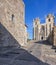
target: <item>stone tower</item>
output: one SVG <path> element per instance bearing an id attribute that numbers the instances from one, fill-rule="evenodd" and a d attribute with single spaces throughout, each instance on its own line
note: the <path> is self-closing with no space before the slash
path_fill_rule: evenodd
<path id="1" fill-rule="evenodd" d="M 22 44 L 22 46 L 27 43 L 27 27 L 25 25 L 25 6 L 23 0 L 0 0 L 0 34 L 1 32 L 0 37 L 0 43 L 1 41 L 0 45 L 5 46 L 21 46 Z"/>
<path id="2" fill-rule="evenodd" d="M 41 19 L 37 18 L 33 20 L 33 22 L 34 26 L 33 24 L 34 30 L 34 40 L 37 40 L 38 41 L 40 37 L 39 35 L 40 33 L 40 20 Z"/>
<path id="3" fill-rule="evenodd" d="M 46 38 L 48 38 L 48 37 L 52 31 L 54 26 L 54 22 L 55 18 L 54 20 L 54 15 L 50 14 L 48 16 L 47 14 L 46 21 Z"/>

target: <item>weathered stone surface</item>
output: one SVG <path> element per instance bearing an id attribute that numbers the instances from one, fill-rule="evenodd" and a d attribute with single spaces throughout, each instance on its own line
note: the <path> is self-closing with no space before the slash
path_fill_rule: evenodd
<path id="1" fill-rule="evenodd" d="M 25 6 L 22 0 L 0 0 L 0 32 L 2 36 L 2 38 L 0 35 L 0 38 L 3 42 L 2 41 L 0 45 L 5 46 L 14 46 L 17 45 L 15 46 L 22 45 L 23 45 L 27 43 L 27 29 L 25 25 L 25 19 L 24 14 L 25 16 L 25 12 L 24 9 L 25 11 Z"/>
<path id="2" fill-rule="evenodd" d="M 56 26 L 54 26 L 53 31 L 53 44 L 56 48 Z"/>

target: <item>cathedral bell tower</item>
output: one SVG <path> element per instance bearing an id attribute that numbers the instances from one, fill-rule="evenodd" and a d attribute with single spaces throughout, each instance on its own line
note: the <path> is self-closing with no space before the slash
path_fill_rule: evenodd
<path id="1" fill-rule="evenodd" d="M 38 42 L 39 38 L 39 30 L 40 24 L 40 20 L 41 19 L 37 18 L 33 20 L 33 24 L 34 30 L 33 36 L 34 40 L 37 40 Z"/>
<path id="2" fill-rule="evenodd" d="M 55 22 L 54 24 L 55 19 L 54 15 L 50 14 L 48 16 L 47 14 L 46 21 L 46 37 L 48 37 L 52 31 L 55 24 Z"/>

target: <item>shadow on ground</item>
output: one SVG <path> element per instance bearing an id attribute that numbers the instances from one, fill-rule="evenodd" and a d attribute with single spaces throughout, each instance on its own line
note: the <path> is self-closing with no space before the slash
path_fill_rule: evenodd
<path id="1" fill-rule="evenodd" d="M 46 40 L 41 40 L 43 41 L 37 41 L 33 43 L 38 43 L 46 45 L 53 45 L 51 44 Z"/>
<path id="2" fill-rule="evenodd" d="M 37 63 L 37 65 L 49 65 L 49 64 L 43 62 L 29 53 L 28 51 L 25 50 L 25 49 L 22 49 L 22 48 L 13 48 L 11 47 L 10 49 L 9 48 L 6 48 L 7 50 L 4 50 L 4 51 L 7 51 L 6 53 L 1 53 L 1 50 L 0 50 L 0 58 L 7 58 L 7 59 L 10 59 L 16 61 L 16 60 L 20 60 L 20 61 L 35 62 Z M 5 49 L 5 48 L 2 48 L 2 49 Z M 23 63 L 23 65 L 26 65 Z M 10 50 L 9 52 L 8 50 Z M 19 61 L 18 63 L 20 63 Z M 29 65 L 31 65 L 30 63 Z M 0 61 L 1 62 L 1 60 Z M 3 50 L 2 50 L 3 51 Z M 4 61 L 3 62 L 4 62 Z M 7 62 L 7 61 L 6 61 Z M 33 64 L 32 64 L 33 65 Z M 34 65 L 35 65 L 35 64 Z"/>
<path id="3" fill-rule="evenodd" d="M 19 65 L 20 62 L 22 61 L 35 62 L 38 63 L 36 65 L 38 64 L 38 65 L 49 65 L 49 64 L 45 63 L 40 60 L 38 58 L 34 57 L 32 54 L 29 53 L 28 51 L 26 51 L 25 49 L 19 48 L 18 46 L 22 47 L 20 45 L 19 43 L 9 31 L 0 23 L 0 41 L 1 43 L 0 43 L 1 46 L 0 46 L 0 58 L 2 58 L 2 59 L 0 59 L 0 63 L 4 63 L 5 64 L 5 63 L 8 63 L 8 65 L 9 65 L 10 61 L 8 61 L 9 58 L 11 61 L 13 61 L 14 64 L 13 65 L 17 65 L 14 63 L 16 60 L 20 60 L 20 62 L 18 62 L 18 65 Z M 8 46 L 3 46 L 3 44 L 5 45 L 5 43 L 7 44 L 8 43 Z M 7 59 L 7 61 L 4 60 L 3 58 Z M 2 40 L 2 37 L 6 37 Z M 23 63 L 22 65 L 27 65 Z M 28 64 L 28 65 L 31 65 L 31 64 Z M 16 48 L 15 46 L 17 46 Z M 6 42 L 7 39 L 7 42 Z M 7 35 L 9 35 L 7 36 Z M 2 41 L 2 42 L 1 42 Z M 21 65 L 21 64 L 20 64 Z M 33 64 L 32 64 L 33 65 Z M 35 64 L 34 64 L 35 65 Z"/>
<path id="4" fill-rule="evenodd" d="M 51 49 L 54 49 L 56 53 L 56 47 L 51 44 L 46 40 L 41 40 L 43 41 L 37 41 L 33 43 L 43 44 L 46 45 L 51 46 Z"/>

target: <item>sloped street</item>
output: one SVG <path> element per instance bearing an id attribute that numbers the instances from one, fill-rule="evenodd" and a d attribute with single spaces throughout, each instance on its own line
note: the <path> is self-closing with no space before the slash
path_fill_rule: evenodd
<path id="1" fill-rule="evenodd" d="M 49 64 L 50 65 L 56 65 L 56 54 L 55 49 L 52 49 L 52 45 L 48 45 L 48 42 L 44 41 L 40 41 L 38 42 L 34 41 L 30 41 L 28 45 L 26 46 L 29 48 L 26 48 L 29 52 L 37 58 L 44 62 L 45 63 Z"/>
<path id="2" fill-rule="evenodd" d="M 15 48 L 15 47 L 0 47 L 0 65 L 49 65 L 43 62 L 39 59 L 41 55 L 41 52 L 40 53 L 41 49 L 39 47 L 41 46 L 38 45 L 35 47 L 35 44 L 32 44 L 33 46 L 32 46 L 31 49 L 29 47 L 26 46 L 26 47 L 29 48 L 28 50 L 24 47 L 25 49 L 22 49 L 22 48 Z M 34 54 L 33 55 L 31 51 L 33 50 L 33 53 L 35 53 L 35 55 Z M 37 48 L 39 48 L 38 50 L 40 51 L 37 51 Z M 30 44 L 29 46 L 31 46 Z M 38 58 L 39 55 L 39 58 Z M 38 47 L 37 46 L 38 46 Z M 33 48 L 32 47 L 33 47 Z M 36 52 L 37 51 L 37 52 Z M 36 52 L 36 53 L 35 52 Z"/>
<path id="3" fill-rule="evenodd" d="M 2 47 L 4 48 L 0 47 L 0 65 L 56 65 L 56 60 L 54 59 L 56 59 L 56 55 L 55 50 L 51 49 L 51 46 L 43 44 L 42 40 L 41 42 L 38 42 L 30 41 L 26 46 L 21 48 L 11 47 Z M 24 49 L 23 50 L 23 48 L 24 48 Z M 55 54 L 55 57 L 54 56 Z"/>

